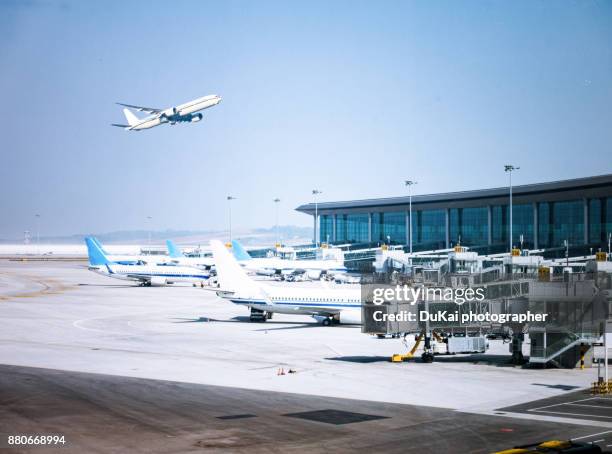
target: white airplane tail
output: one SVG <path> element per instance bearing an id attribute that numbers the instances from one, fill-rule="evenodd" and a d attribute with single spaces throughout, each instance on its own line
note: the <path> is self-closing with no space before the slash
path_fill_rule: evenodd
<path id="1" fill-rule="evenodd" d="M 263 296 L 265 293 L 263 285 L 250 278 L 245 271 L 222 243 L 217 240 L 212 240 L 210 243 L 215 263 L 220 288 L 224 291 L 239 293 L 242 295 L 255 296 Z"/>
<path id="2" fill-rule="evenodd" d="M 128 109 L 124 107 L 123 111 L 129 126 L 133 126 L 140 122 L 140 119 L 133 113 Z"/>

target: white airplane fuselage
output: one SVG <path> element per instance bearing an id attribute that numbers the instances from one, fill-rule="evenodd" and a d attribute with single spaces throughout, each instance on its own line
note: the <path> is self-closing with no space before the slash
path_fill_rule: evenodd
<path id="1" fill-rule="evenodd" d="M 166 109 L 157 114 L 151 115 L 144 118 L 137 123 L 126 128 L 127 130 L 140 130 L 149 129 L 164 123 L 174 124 L 178 122 L 196 122 L 202 120 L 202 114 L 200 113 L 193 115 L 195 113 L 217 105 L 221 101 L 221 97 L 217 95 L 208 95 L 171 108 Z"/>
<path id="2" fill-rule="evenodd" d="M 303 314 L 321 317 L 329 321 L 334 320 L 341 323 L 361 323 L 361 287 L 356 285 L 338 287 L 332 286 L 322 287 L 293 287 L 269 285 L 264 282 L 253 280 L 235 258 L 220 241 L 213 240 L 211 243 L 220 289 L 216 294 L 236 304 L 241 305 L 257 310 L 272 313 Z"/>
<path id="3" fill-rule="evenodd" d="M 332 274 L 337 273 L 347 273 L 347 268 L 341 262 L 334 260 L 289 260 L 273 257 L 269 258 L 254 258 L 239 262 L 242 267 L 251 272 L 258 274 L 270 275 L 278 271 L 282 272 L 298 270 L 311 271 L 320 273 L 324 272 Z"/>
<path id="4" fill-rule="evenodd" d="M 295 288 L 266 286 L 259 295 L 250 294 L 239 291 L 231 293 L 220 291 L 218 295 L 229 300 L 235 304 L 255 309 L 273 313 L 310 315 L 315 316 L 330 316 L 336 318 L 339 323 L 361 324 L 361 291 L 359 286 L 345 286 L 341 289 L 329 288 Z"/>
<path id="5" fill-rule="evenodd" d="M 202 283 L 208 280 L 209 275 L 201 270 L 190 267 L 170 265 L 125 265 L 110 263 L 103 265 L 90 265 L 88 269 L 104 276 L 125 280 L 136 281 L 153 285 L 165 285 L 179 282 L 196 283 Z"/>
<path id="6" fill-rule="evenodd" d="M 165 259 L 170 262 L 180 266 L 185 266 L 192 267 L 209 270 L 214 265 L 214 261 L 212 257 L 166 257 Z"/>

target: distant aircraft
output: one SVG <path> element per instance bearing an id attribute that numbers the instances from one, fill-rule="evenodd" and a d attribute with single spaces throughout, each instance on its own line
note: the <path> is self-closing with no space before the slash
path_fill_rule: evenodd
<path id="1" fill-rule="evenodd" d="M 163 256 L 135 254 L 129 255 L 122 255 L 112 254 L 107 251 L 96 237 L 90 237 L 92 241 L 97 245 L 99 249 L 106 257 L 109 261 L 115 263 L 123 265 L 133 265 L 138 263 L 142 264 L 143 263 L 150 264 L 159 263 L 167 261 L 167 257 Z"/>
<path id="2" fill-rule="evenodd" d="M 214 265 L 214 261 L 212 256 L 204 257 L 186 257 L 178 247 L 174 243 L 172 240 L 167 240 L 166 242 L 169 255 L 171 262 L 179 265 L 188 266 L 210 270 Z"/>
<path id="3" fill-rule="evenodd" d="M 118 279 L 135 281 L 144 286 L 158 286 L 172 284 L 179 282 L 188 282 L 194 284 L 199 284 L 203 286 L 203 282 L 209 278 L 209 274 L 199 269 L 191 267 L 179 266 L 171 264 L 149 264 L 141 261 L 137 261 L 132 264 L 123 264 L 110 261 L 95 241 L 88 236 L 85 240 L 87 246 L 90 265 L 88 269 L 102 275 Z"/>
<path id="4" fill-rule="evenodd" d="M 221 97 L 217 95 L 208 95 L 177 106 L 165 109 L 161 109 L 118 103 L 117 104 L 125 107 L 123 111 L 128 124 L 112 124 L 112 126 L 122 127 L 127 131 L 148 129 L 166 123 L 173 125 L 178 122 L 197 122 L 203 119 L 203 114 L 197 112 L 215 106 L 221 101 Z M 131 108 L 151 115 L 144 118 L 139 118 L 127 108 Z"/>
<path id="5" fill-rule="evenodd" d="M 348 268 L 340 261 L 336 260 L 287 260 L 276 257 L 256 258 L 252 258 L 239 241 L 232 240 L 232 251 L 235 257 L 238 261 L 246 270 L 262 275 L 287 274 L 296 271 L 302 271 L 306 273 L 310 279 L 319 279 L 323 273 L 334 275 L 346 273 Z"/>
<path id="6" fill-rule="evenodd" d="M 336 323 L 361 324 L 361 293 L 360 286 L 344 286 L 340 288 L 284 287 L 275 286 L 251 279 L 223 244 L 217 240 L 212 240 L 211 244 L 220 288 L 217 295 L 239 305 L 247 306 L 251 310 L 250 321 L 258 320 L 265 321 L 270 318 L 274 312 L 289 314 L 302 314 L 311 315 L 325 326 Z"/>

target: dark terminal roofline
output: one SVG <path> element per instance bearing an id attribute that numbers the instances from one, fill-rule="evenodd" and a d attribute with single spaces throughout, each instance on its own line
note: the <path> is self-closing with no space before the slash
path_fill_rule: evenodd
<path id="1" fill-rule="evenodd" d="M 521 185 L 513 186 L 513 195 L 532 195 L 551 192 L 607 186 L 612 186 L 612 174 L 602 175 L 550 182 Z M 412 204 L 434 203 L 501 197 L 508 195 L 508 187 L 506 187 L 422 195 L 412 195 Z M 394 197 L 348 201 L 328 202 L 318 202 L 318 210 L 385 207 L 407 205 L 409 201 L 409 196 Z M 295 210 L 309 214 L 314 214 L 315 206 L 314 202 L 298 206 Z"/>

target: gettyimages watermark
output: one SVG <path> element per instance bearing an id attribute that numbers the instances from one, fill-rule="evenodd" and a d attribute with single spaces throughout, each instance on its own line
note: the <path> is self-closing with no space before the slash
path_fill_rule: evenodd
<path id="1" fill-rule="evenodd" d="M 405 285 L 397 285 L 394 287 L 377 287 L 372 290 L 372 303 L 376 305 L 381 305 L 387 302 L 404 302 L 413 305 L 420 301 L 428 300 L 446 302 L 453 302 L 461 306 L 464 302 L 481 301 L 485 299 L 485 288 L 450 288 L 412 287 Z"/>
<path id="2" fill-rule="evenodd" d="M 509 307 L 491 303 L 487 298 L 486 289 L 482 287 L 431 287 L 403 285 L 377 284 L 364 284 L 362 288 L 362 296 L 364 303 L 364 320 L 375 323 L 386 322 L 404 322 L 416 327 L 418 323 L 431 322 L 440 326 L 457 326 L 461 325 L 496 324 L 542 322 L 549 322 L 549 314 L 538 310 L 532 312 L 527 305 L 514 305 L 513 310 L 508 311 Z"/>

